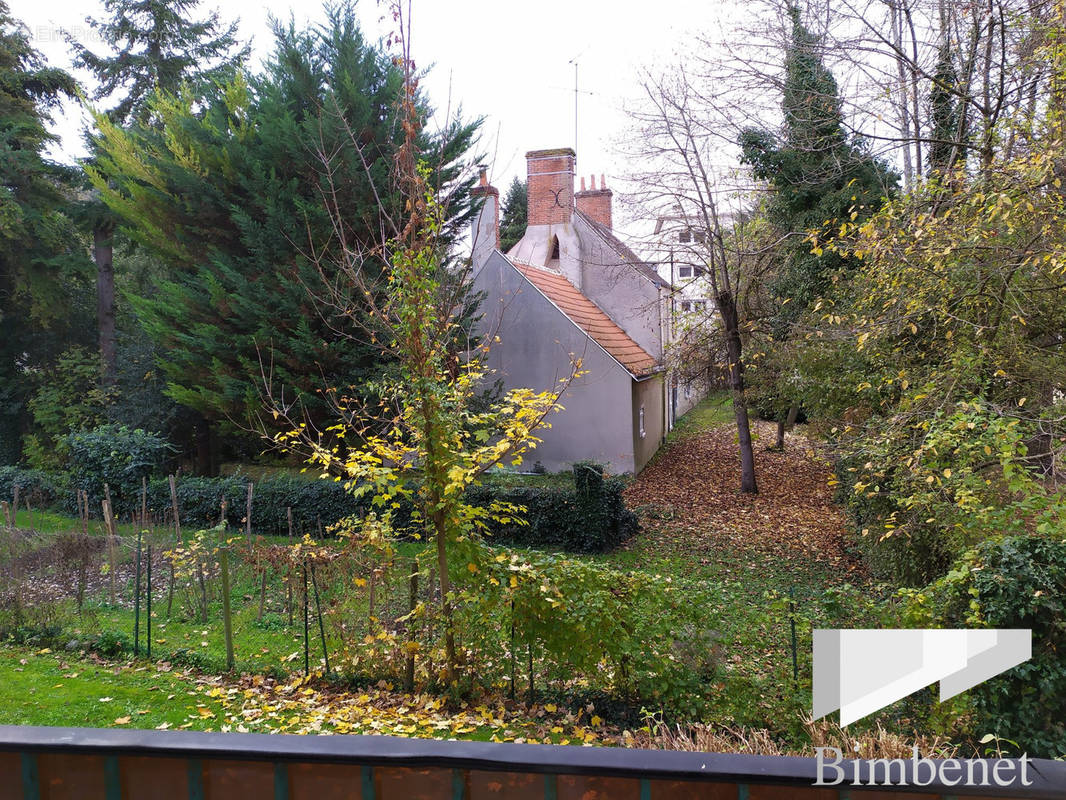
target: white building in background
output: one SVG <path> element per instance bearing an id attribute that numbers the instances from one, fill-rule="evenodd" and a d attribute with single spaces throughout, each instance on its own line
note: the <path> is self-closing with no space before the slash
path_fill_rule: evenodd
<path id="1" fill-rule="evenodd" d="M 681 216 L 659 216 L 654 231 L 654 243 L 657 271 L 660 277 L 672 287 L 669 304 L 671 321 L 672 341 L 675 351 L 671 356 L 668 383 L 670 394 L 668 401 L 673 419 L 678 419 L 699 402 L 708 392 L 710 381 L 685 375 L 678 365 L 676 348 L 687 340 L 699 342 L 702 333 L 716 326 L 714 292 L 706 267 L 708 243 L 705 230 L 693 226 Z"/>

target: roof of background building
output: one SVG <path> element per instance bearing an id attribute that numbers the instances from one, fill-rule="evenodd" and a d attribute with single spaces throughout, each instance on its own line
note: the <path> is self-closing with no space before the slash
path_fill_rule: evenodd
<path id="1" fill-rule="evenodd" d="M 509 259 L 518 271 L 579 327 L 634 376 L 643 377 L 655 371 L 658 365 L 657 360 L 630 337 L 603 311 L 577 289 L 569 280 L 559 273 L 515 261 Z"/>

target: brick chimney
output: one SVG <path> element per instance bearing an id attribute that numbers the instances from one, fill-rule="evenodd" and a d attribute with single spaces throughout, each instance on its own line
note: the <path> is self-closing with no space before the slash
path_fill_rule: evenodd
<path id="1" fill-rule="evenodd" d="M 574 206 L 574 177 L 576 154 L 570 147 L 556 149 L 531 151 L 526 154 L 527 164 L 528 226 L 558 224 L 570 224 Z"/>
<path id="2" fill-rule="evenodd" d="M 581 181 L 581 191 L 577 193 L 575 197 L 577 209 L 594 221 L 612 229 L 612 202 L 613 192 L 606 187 L 604 176 L 601 172 L 599 189 L 597 189 L 595 175 L 590 177 L 591 189 L 586 189 L 584 177 Z"/>
<path id="3" fill-rule="evenodd" d="M 470 192 L 476 206 L 480 202 L 480 208 L 471 225 L 472 253 L 472 263 L 475 268 L 480 267 L 487 259 L 494 249 L 500 248 L 499 216 L 499 190 L 488 183 L 487 166 L 479 165 L 479 182 Z"/>

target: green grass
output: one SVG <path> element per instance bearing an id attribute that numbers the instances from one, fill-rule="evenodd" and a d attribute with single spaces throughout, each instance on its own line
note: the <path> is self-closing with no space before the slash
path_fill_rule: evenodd
<path id="1" fill-rule="evenodd" d="M 212 715 L 218 714 L 219 704 L 194 689 L 188 678 L 158 665 L 113 665 L 97 664 L 45 650 L 3 646 L 0 651 L 0 720 L 3 724 L 84 727 L 120 727 L 155 728 L 164 724 L 174 728 L 186 726 L 197 730 L 210 729 L 213 718 L 198 710 L 203 708 Z M 129 717 L 128 723 L 115 722 Z"/>
<path id="2" fill-rule="evenodd" d="M 62 533 L 81 530 L 81 522 L 77 518 L 49 510 L 35 510 L 31 511 L 21 510 L 16 515 L 16 527 L 27 530 L 32 530 L 42 533 Z M 120 523 L 115 526 L 119 536 L 135 535 L 136 529 L 132 523 Z M 90 519 L 88 528 L 90 533 L 101 534 L 106 530 L 103 521 L 99 519 Z"/>
<path id="3" fill-rule="evenodd" d="M 720 426 L 733 421 L 733 411 L 731 393 L 727 391 L 716 391 L 710 393 L 693 408 L 678 420 L 667 438 L 668 442 Z"/>

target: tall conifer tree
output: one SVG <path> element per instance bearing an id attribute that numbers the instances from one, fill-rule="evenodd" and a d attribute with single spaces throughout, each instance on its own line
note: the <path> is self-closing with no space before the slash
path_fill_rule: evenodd
<path id="1" fill-rule="evenodd" d="M 797 8 L 789 7 L 792 31 L 785 59 L 785 78 L 782 102 L 783 124 L 780 135 L 749 128 L 741 137 L 743 160 L 751 166 L 755 177 L 768 182 L 771 190 L 767 211 L 771 224 L 788 236 L 783 249 L 783 265 L 773 290 L 788 303 L 782 306 L 774 329 L 777 338 L 786 337 L 792 324 L 813 299 L 827 291 L 830 275 L 847 264 L 835 253 L 814 251 L 807 235 L 814 232 L 824 241 L 845 221 L 869 216 L 880 207 L 883 198 L 894 190 L 898 177 L 883 163 L 870 154 L 862 141 L 850 137 L 845 128 L 837 82 L 823 61 L 821 40 L 804 26 Z"/>
<path id="2" fill-rule="evenodd" d="M 324 286 L 319 268 L 342 243 L 378 243 L 391 218 L 400 219 L 399 199 L 388 194 L 394 155 L 403 135 L 395 113 L 403 78 L 387 54 L 363 39 L 351 4 L 330 8 L 328 23 L 305 30 L 275 22 L 276 49 L 262 74 L 243 75 L 211 91 L 163 95 L 149 106 L 158 128 L 122 129 L 101 116 L 100 160 L 92 179 L 106 202 L 122 218 L 129 235 L 167 263 L 173 274 L 153 295 L 135 299 L 136 309 L 161 355 L 171 397 L 213 419 L 248 424 L 259 412 L 264 369 L 288 401 L 305 405 L 313 418 L 322 419 L 327 399 L 317 392 L 324 380 L 342 396 L 366 397 L 369 383 L 386 368 L 372 342 L 373 320 L 360 328 L 322 313 L 312 295 Z M 442 242 L 454 241 L 470 220 L 469 192 L 474 180 L 465 167 L 479 125 L 458 123 L 424 143 L 434 165 L 432 179 L 450 209 Z M 363 301 L 352 295 L 353 308 Z"/>
<path id="3" fill-rule="evenodd" d="M 516 177 L 512 180 L 504 200 L 500 226 L 501 249 L 506 252 L 512 248 L 523 236 L 527 227 L 528 215 L 528 199 L 526 183 Z"/>
<path id="4" fill-rule="evenodd" d="M 6 2 L 0 2 L 0 463 L 11 463 L 20 457 L 22 428 L 26 420 L 27 374 L 47 364 L 79 326 L 80 292 L 87 264 L 78 245 L 78 238 L 66 212 L 73 176 L 72 171 L 46 159 L 43 151 L 57 138 L 46 130 L 50 111 L 57 107 L 63 97 L 75 95 L 75 83 L 67 72 L 47 66 L 38 52 L 32 48 L 25 27 L 11 16 Z"/>
<path id="5" fill-rule="evenodd" d="M 109 105 L 108 118 L 118 125 L 151 125 L 148 100 L 158 91 L 175 93 L 185 84 L 206 85 L 233 75 L 235 68 L 247 57 L 248 48 L 237 45 L 236 24 L 222 25 L 216 10 L 200 20 L 193 18 L 201 0 L 105 0 L 103 18 L 86 20 L 106 49 L 98 50 L 67 36 L 75 55 L 75 65 L 89 71 L 97 82 L 91 98 Z M 115 382 L 117 372 L 115 281 L 113 261 L 115 218 L 104 205 L 94 198 L 83 204 L 80 214 L 82 224 L 92 231 L 94 260 L 97 266 L 97 322 L 104 383 Z"/>

